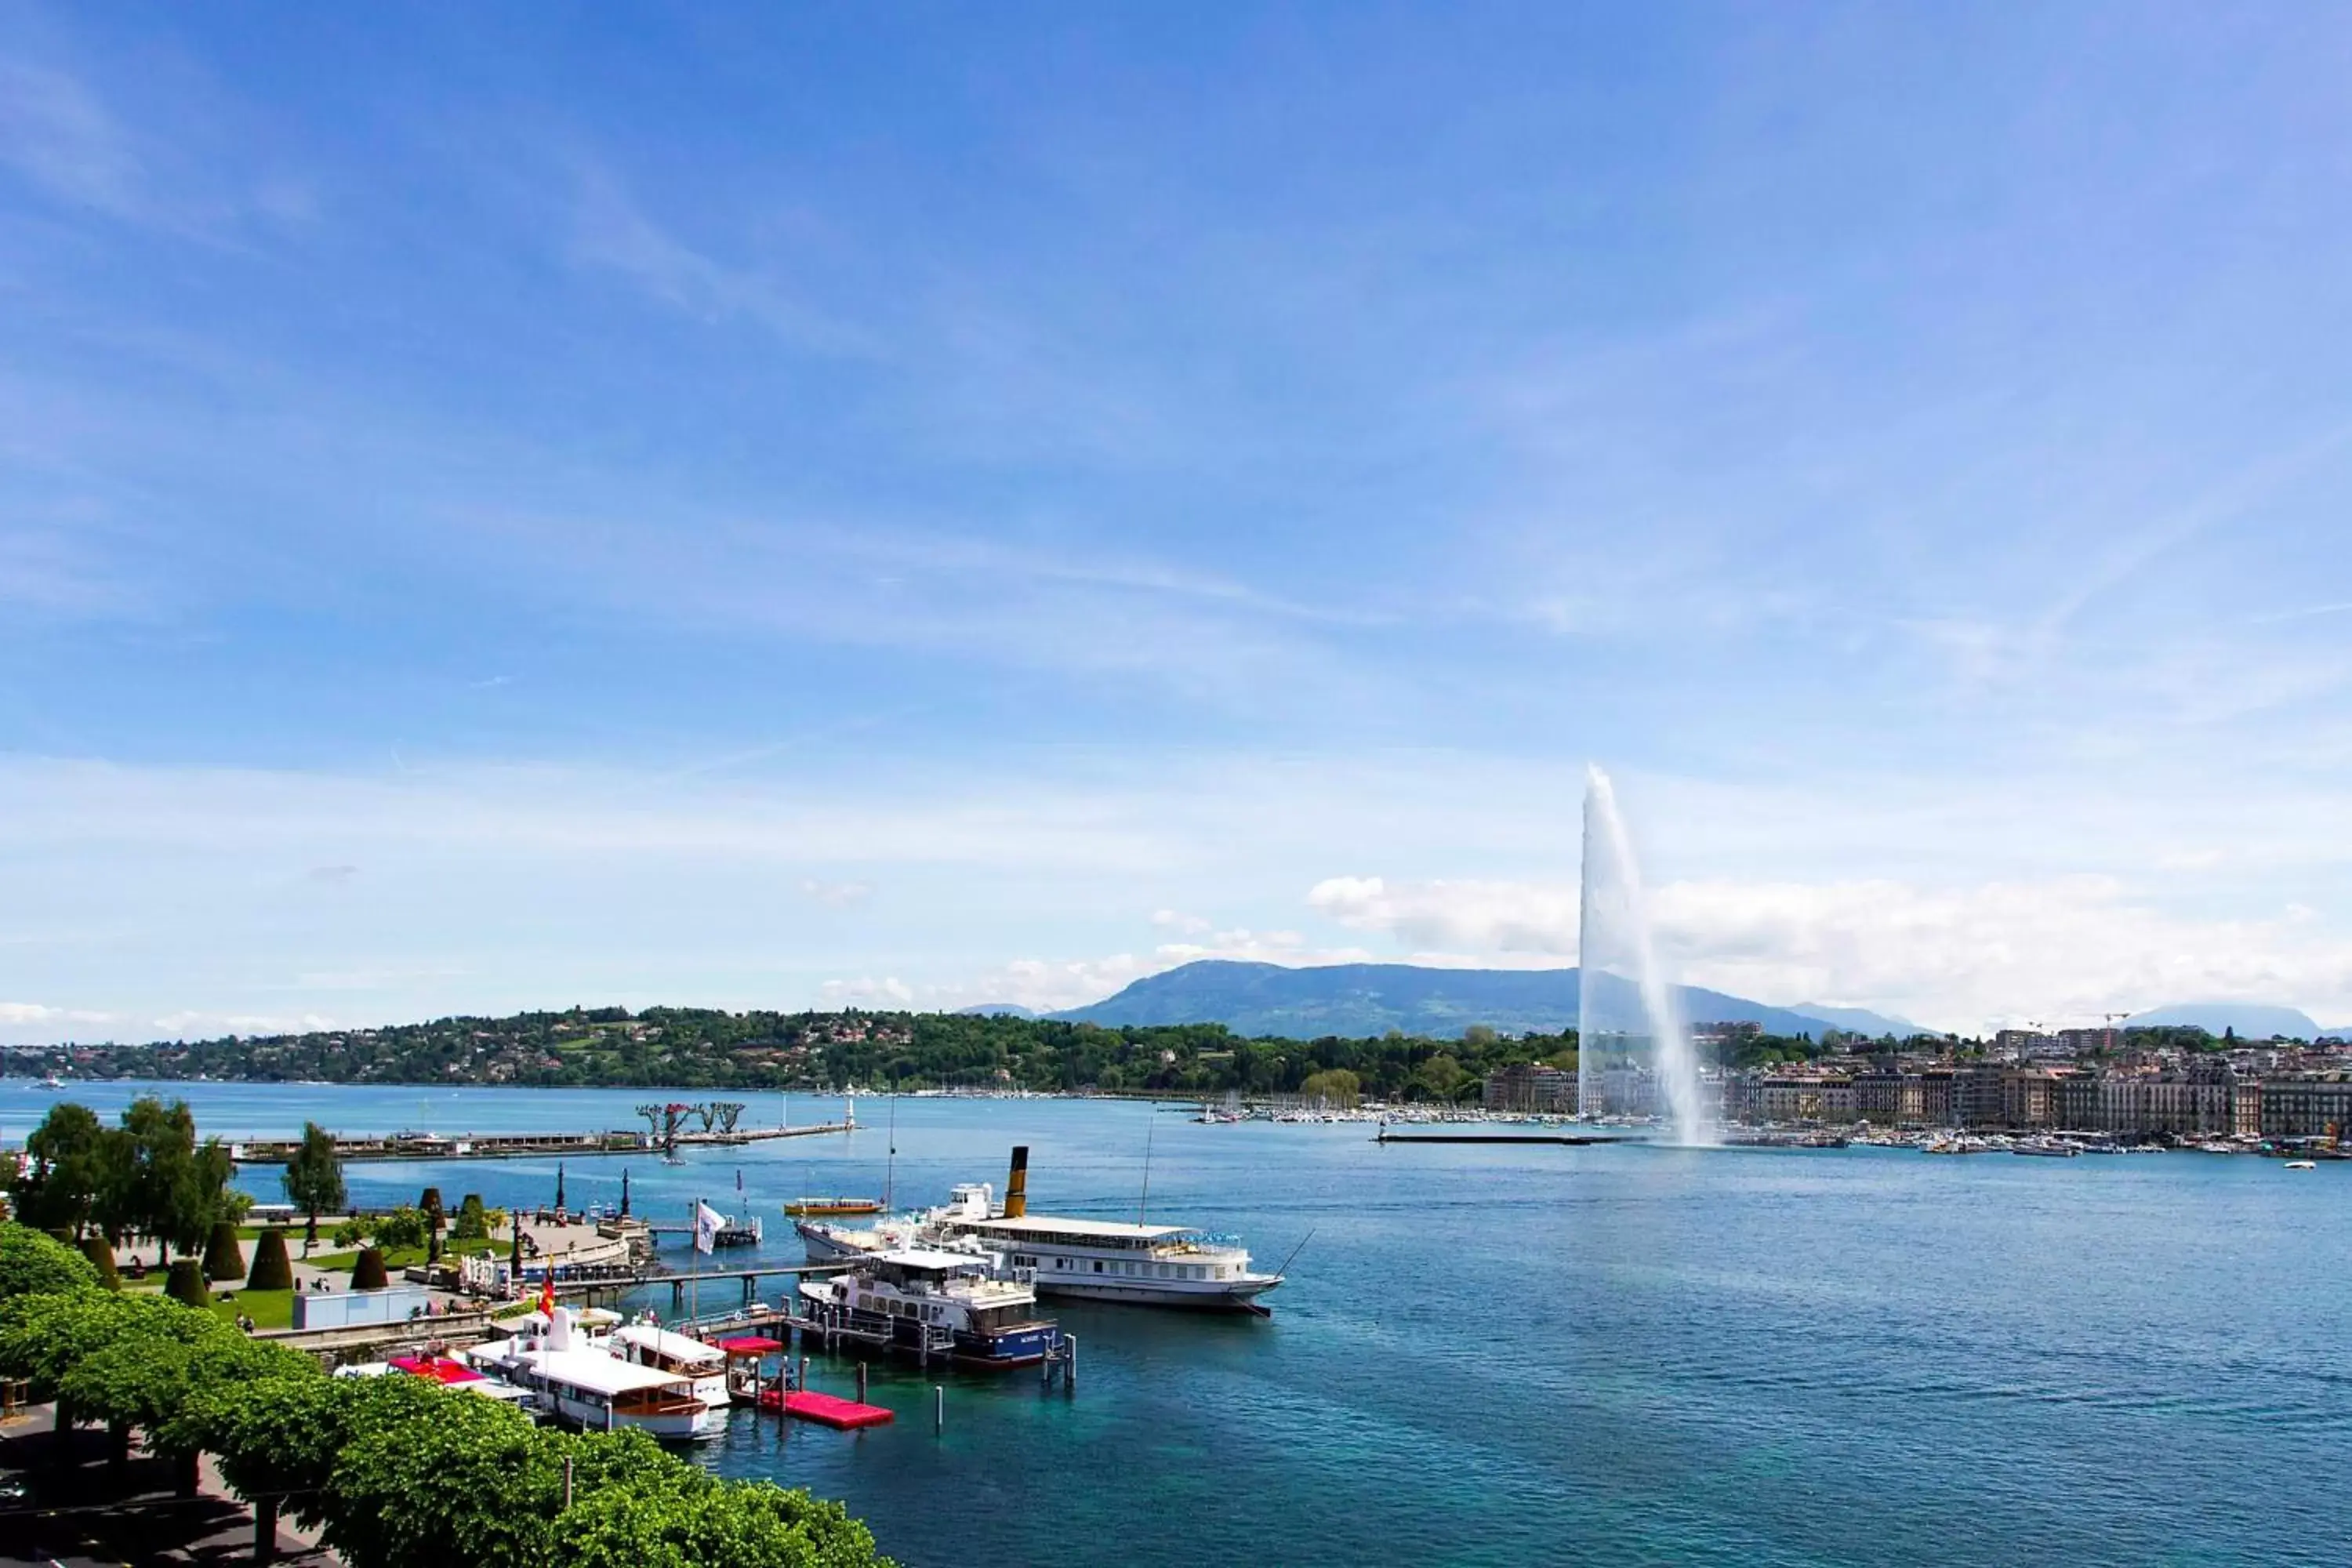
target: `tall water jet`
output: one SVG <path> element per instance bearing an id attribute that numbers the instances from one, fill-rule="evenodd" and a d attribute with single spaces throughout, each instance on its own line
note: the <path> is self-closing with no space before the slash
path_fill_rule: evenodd
<path id="1" fill-rule="evenodd" d="M 1696 1058 L 1654 949 L 1639 866 L 1607 774 L 1597 766 L 1589 768 L 1583 818 L 1583 855 L 1580 921 L 1579 1109 L 1585 1116 L 1663 1110 L 1679 1143 L 1696 1144 L 1710 1141 L 1710 1123 L 1703 1106 Z"/>

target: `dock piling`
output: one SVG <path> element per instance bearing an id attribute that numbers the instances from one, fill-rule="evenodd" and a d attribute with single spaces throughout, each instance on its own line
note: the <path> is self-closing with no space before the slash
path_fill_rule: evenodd
<path id="1" fill-rule="evenodd" d="M 935 1436 L 943 1435 L 944 1426 L 944 1385 L 934 1385 L 934 1400 Z"/>
<path id="2" fill-rule="evenodd" d="M 856 1395 L 858 1403 L 863 1404 L 867 1403 L 868 1381 L 868 1370 L 866 1364 L 861 1361 L 856 1367 Z"/>

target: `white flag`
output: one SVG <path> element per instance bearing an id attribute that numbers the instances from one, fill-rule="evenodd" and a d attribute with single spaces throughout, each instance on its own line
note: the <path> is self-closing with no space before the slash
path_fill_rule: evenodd
<path id="1" fill-rule="evenodd" d="M 708 1254 L 715 1251 L 717 1235 L 724 1224 L 724 1217 L 706 1204 L 698 1199 L 694 1230 L 694 1247 L 697 1251 Z"/>

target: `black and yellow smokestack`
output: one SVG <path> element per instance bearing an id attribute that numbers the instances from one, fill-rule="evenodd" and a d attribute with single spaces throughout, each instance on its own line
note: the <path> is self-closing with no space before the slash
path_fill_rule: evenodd
<path id="1" fill-rule="evenodd" d="M 1025 1215 L 1025 1184 L 1029 1152 L 1026 1145 L 1013 1147 L 1003 1215 L 1006 1218 L 1020 1218 Z"/>

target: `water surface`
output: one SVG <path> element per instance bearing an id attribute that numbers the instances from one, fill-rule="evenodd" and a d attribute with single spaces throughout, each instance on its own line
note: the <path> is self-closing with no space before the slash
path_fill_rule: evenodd
<path id="1" fill-rule="evenodd" d="M 898 1101 L 897 1192 L 929 1202 L 959 1179 L 1001 1180 L 1009 1144 L 1033 1146 L 1033 1204 L 1055 1211 L 1133 1217 L 1151 1124 L 1150 1215 L 1237 1232 L 1273 1263 L 1310 1234 L 1268 1322 L 1062 1306 L 1084 1349 L 1077 1394 L 1045 1394 L 1034 1374 L 950 1378 L 945 1437 L 931 1434 L 929 1385 L 911 1369 L 877 1372 L 871 1396 L 901 1411 L 897 1426 L 851 1436 L 739 1418 L 698 1457 L 729 1475 L 767 1476 L 845 1500 L 902 1563 L 975 1568 L 1055 1559 L 1148 1565 L 1206 1561 L 1696 1563 L 2273 1563 L 2340 1561 L 2338 1489 L 2352 1447 L 2344 1289 L 2352 1254 L 2352 1166 L 2286 1173 L 2276 1162 L 2203 1156 L 1929 1159 L 1905 1152 L 1375 1146 L 1363 1127 L 1203 1126 L 1126 1103 Z M 181 1085 L 208 1131 L 287 1132 L 307 1116 L 350 1132 L 419 1124 L 441 1131 L 625 1125 L 656 1091 L 439 1090 Z M 696 1153 L 682 1170 L 628 1160 L 637 1211 L 684 1215 L 692 1197 L 757 1210 L 782 1238 L 781 1202 L 802 1192 L 881 1190 L 887 1162 L 884 1101 L 860 1102 L 861 1133 Z M 554 1161 L 352 1165 L 361 1201 L 411 1200 L 426 1183 L 502 1205 L 551 1197 Z M 622 1160 L 567 1161 L 570 1201 L 617 1198 Z M 14 1142 L 51 1099 L 18 1080 L 0 1088 L 0 1131 Z M 819 1366 L 817 1386 L 850 1392 L 850 1363 Z M 838 1114 L 838 1102 L 793 1100 L 793 1121 Z M 772 1123 L 780 1108 L 767 1096 L 745 1118 Z M 82 1096 L 110 1112 L 129 1090 Z"/>

